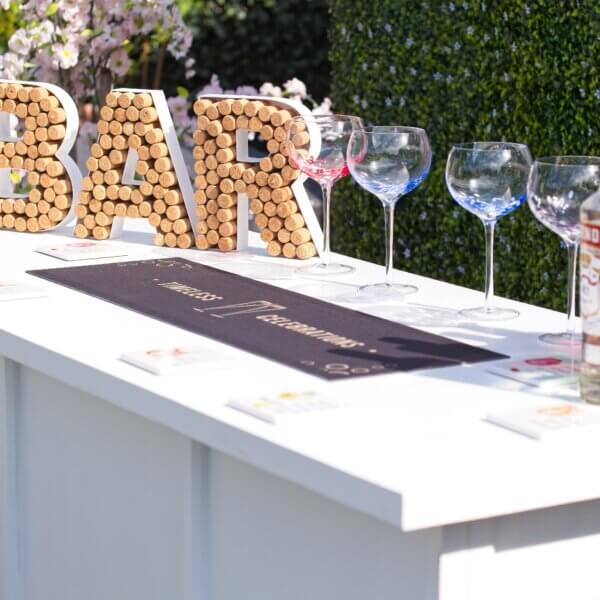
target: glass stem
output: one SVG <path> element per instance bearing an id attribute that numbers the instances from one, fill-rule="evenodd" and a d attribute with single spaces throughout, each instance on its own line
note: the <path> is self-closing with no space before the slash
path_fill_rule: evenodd
<path id="1" fill-rule="evenodd" d="M 575 332 L 576 286 L 576 270 L 577 266 L 578 244 L 570 244 L 567 246 L 568 256 L 568 291 L 567 314 L 567 334 L 574 336 Z"/>
<path id="2" fill-rule="evenodd" d="M 495 221 L 486 221 L 484 224 L 485 235 L 486 253 L 485 280 L 485 297 L 484 308 L 486 312 L 490 312 L 493 310 L 494 300 L 494 259 L 493 255 L 494 249 L 494 239 Z"/>
<path id="3" fill-rule="evenodd" d="M 323 247 L 321 257 L 321 263 L 327 265 L 329 264 L 330 260 L 330 219 L 331 199 L 331 195 L 333 184 L 330 180 L 325 182 L 321 183 L 323 198 Z"/>
<path id="4" fill-rule="evenodd" d="M 392 284 L 393 258 L 394 221 L 394 204 L 384 204 L 385 223 L 386 241 L 385 270 L 385 282 L 388 286 Z"/>

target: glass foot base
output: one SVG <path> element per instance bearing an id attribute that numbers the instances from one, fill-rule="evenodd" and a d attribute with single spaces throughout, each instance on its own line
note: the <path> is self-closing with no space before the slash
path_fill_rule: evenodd
<path id="1" fill-rule="evenodd" d="M 459 314 L 464 317 L 472 320 L 481 321 L 487 321 L 491 322 L 496 321 L 503 321 L 513 319 L 518 317 L 520 313 L 517 311 L 512 309 L 479 307 L 477 308 L 467 309 L 461 310 Z"/>
<path id="2" fill-rule="evenodd" d="M 549 333 L 539 336 L 539 340 L 544 343 L 565 348 L 575 349 L 580 347 L 582 343 L 582 338 L 581 334 L 565 332 L 561 333 Z"/>
<path id="3" fill-rule="evenodd" d="M 361 286 L 357 292 L 356 298 L 368 302 L 379 302 L 383 303 L 394 302 L 402 302 L 407 295 L 415 293 L 419 290 L 416 286 L 399 284 L 379 283 L 381 284 L 374 284 Z"/>
<path id="4" fill-rule="evenodd" d="M 352 266 L 339 263 L 318 263 L 297 268 L 297 272 L 305 276 L 313 276 L 318 277 L 343 274 L 351 273 L 356 269 Z"/>

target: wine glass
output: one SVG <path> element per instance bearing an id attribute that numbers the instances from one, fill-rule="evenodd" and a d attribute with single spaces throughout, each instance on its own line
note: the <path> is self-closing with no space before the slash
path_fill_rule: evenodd
<path id="1" fill-rule="evenodd" d="M 399 198 L 413 190 L 427 177 L 431 164 L 432 153 L 426 132 L 422 128 L 399 126 L 373 126 L 353 131 L 348 149 L 348 167 L 355 181 L 364 189 L 375 195 L 382 203 L 385 215 L 386 241 L 385 282 L 363 286 L 359 289 L 358 294 L 361 299 L 380 301 L 393 301 L 402 300 L 406 294 L 417 292 L 416 286 L 392 284 L 393 257 L 394 213 L 395 205 Z"/>
<path id="2" fill-rule="evenodd" d="M 525 201 L 527 193 L 527 182 L 532 160 L 528 147 L 523 144 L 504 142 L 473 142 L 454 145 L 448 157 L 446 168 L 446 183 L 449 191 L 453 198 L 459 205 L 478 217 L 484 225 L 486 246 L 485 297 L 484 306 L 460 311 L 461 315 L 474 320 L 489 321 L 508 320 L 519 316 L 518 311 L 494 306 L 494 273 L 493 250 L 495 225 L 498 219 L 514 211 Z"/>
<path id="3" fill-rule="evenodd" d="M 353 266 L 330 262 L 330 213 L 332 188 L 337 181 L 348 174 L 348 168 L 346 162 L 346 151 L 352 130 L 363 126 L 360 117 L 333 114 L 331 115 L 301 115 L 293 118 L 288 127 L 288 145 L 291 161 L 299 170 L 319 183 L 323 194 L 323 245 L 320 262 L 299 268 L 298 271 L 305 275 L 314 276 L 334 275 L 348 273 L 354 270 Z"/>
<path id="4" fill-rule="evenodd" d="M 577 256 L 581 234 L 580 217 L 580 208 L 583 202 L 600 187 L 600 157 L 582 156 L 555 156 L 536 159 L 530 174 L 528 188 L 528 203 L 532 212 L 541 223 L 560 237 L 566 246 L 568 254 L 568 291 L 566 331 L 561 333 L 547 333 L 540 336 L 540 341 L 569 348 L 575 348 L 581 344 L 581 335 L 575 333 L 575 295 Z"/>

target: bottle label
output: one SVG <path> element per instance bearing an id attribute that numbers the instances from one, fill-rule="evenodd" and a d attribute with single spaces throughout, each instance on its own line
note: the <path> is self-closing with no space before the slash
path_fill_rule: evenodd
<path id="1" fill-rule="evenodd" d="M 600 313 L 600 225 L 589 223 L 582 223 L 582 224 L 582 239 L 580 261 L 580 306 L 581 314 L 584 319 L 595 319 Z"/>

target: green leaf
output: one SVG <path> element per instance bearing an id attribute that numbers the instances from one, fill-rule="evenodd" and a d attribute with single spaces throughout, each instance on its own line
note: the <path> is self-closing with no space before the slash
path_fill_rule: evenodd
<path id="1" fill-rule="evenodd" d="M 177 86 L 176 88 L 177 94 L 178 96 L 186 98 L 189 97 L 189 90 L 186 88 L 182 86 Z"/>
<path id="2" fill-rule="evenodd" d="M 48 7 L 46 11 L 46 16 L 50 17 L 54 15 L 58 12 L 59 7 L 58 3 L 54 2 L 48 6 Z"/>
<path id="3" fill-rule="evenodd" d="M 21 176 L 19 172 L 14 170 L 11 170 L 9 177 L 12 183 L 17 184 L 21 181 Z"/>

